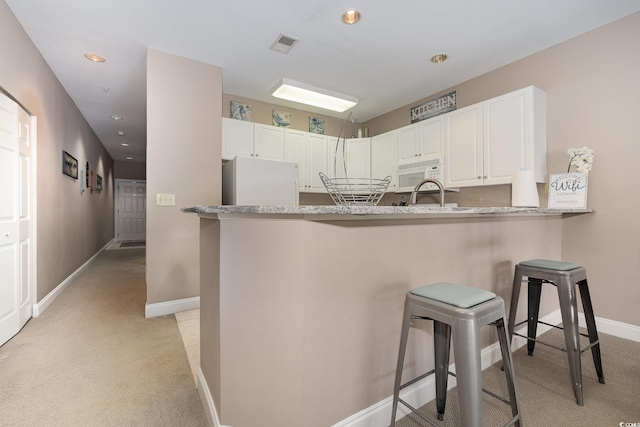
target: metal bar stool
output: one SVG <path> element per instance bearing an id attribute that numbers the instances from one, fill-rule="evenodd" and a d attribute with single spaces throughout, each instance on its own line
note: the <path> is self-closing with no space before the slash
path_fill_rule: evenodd
<path id="1" fill-rule="evenodd" d="M 532 356 L 536 342 L 566 352 L 568 356 L 570 375 L 577 404 L 584 406 L 582 383 L 581 354 L 590 347 L 600 384 L 605 384 L 602 367 L 600 347 L 592 305 L 587 282 L 586 269 L 578 264 L 566 262 L 538 259 L 520 262 L 515 268 L 512 297 L 508 325 L 510 343 L 514 335 L 526 338 L 528 354 Z M 549 283 L 556 286 L 558 294 L 563 327 L 549 324 L 538 320 L 542 283 Z M 561 348 L 548 344 L 536 339 L 536 332 L 538 323 L 564 330 L 566 348 Z M 528 278 L 528 319 L 515 324 L 518 301 L 523 275 Z M 579 332 L 575 283 L 579 288 L 588 332 L 588 336 Z M 526 322 L 528 329 L 527 336 L 515 333 L 514 328 Z M 583 349 L 579 348 L 581 335 L 589 338 L 590 344 Z"/>
<path id="2" fill-rule="evenodd" d="M 505 312 L 503 300 L 492 292 L 467 286 L 450 283 L 436 283 L 417 288 L 407 293 L 405 303 L 398 360 L 394 388 L 391 423 L 394 427 L 398 404 L 400 402 L 432 426 L 436 426 L 409 404 L 399 397 L 400 390 L 418 381 L 435 372 L 436 392 L 436 403 L 439 421 L 443 419 L 445 410 L 448 375 L 454 375 L 457 380 L 461 425 L 467 427 L 480 427 L 482 423 L 482 391 L 486 392 L 511 406 L 513 417 L 505 426 L 521 426 L 521 415 L 516 393 L 514 371 L 505 326 Z M 401 380 L 411 319 L 425 319 L 434 321 L 434 343 L 435 369 L 401 385 Z M 509 401 L 482 388 L 480 326 L 496 325 L 501 349 L 509 396 Z M 457 376 L 448 371 L 451 339 L 452 335 Z"/>

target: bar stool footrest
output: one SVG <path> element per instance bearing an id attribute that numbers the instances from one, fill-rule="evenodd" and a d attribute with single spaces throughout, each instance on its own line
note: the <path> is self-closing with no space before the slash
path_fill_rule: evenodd
<path id="1" fill-rule="evenodd" d="M 538 339 L 529 337 L 515 332 L 511 334 L 546 346 L 565 352 L 566 354 L 567 350 L 564 348 L 558 347 Z M 599 339 L 580 349 L 580 353 L 584 353 L 586 351 L 599 344 Z M 542 321 L 537 321 L 537 323 L 541 324 L 558 329 L 563 330 L 565 329 L 559 326 L 550 324 Z M 514 325 L 514 328 L 523 324 L 527 323 L 527 319 Z M 589 338 L 589 334 L 579 333 L 580 336 L 587 338 Z"/>

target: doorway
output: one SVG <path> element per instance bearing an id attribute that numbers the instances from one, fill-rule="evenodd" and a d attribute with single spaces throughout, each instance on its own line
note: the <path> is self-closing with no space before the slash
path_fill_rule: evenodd
<path id="1" fill-rule="evenodd" d="M 35 136 L 36 118 L 32 116 L 14 100 L 0 91 L 0 346 L 20 331 L 32 315 L 35 300 L 36 244 L 36 196 L 35 191 L 36 140 Z"/>
<path id="2" fill-rule="evenodd" d="M 146 181 L 132 180 L 116 179 L 116 203 L 115 210 L 116 231 L 115 242 L 137 241 L 142 242 L 146 241 Z"/>

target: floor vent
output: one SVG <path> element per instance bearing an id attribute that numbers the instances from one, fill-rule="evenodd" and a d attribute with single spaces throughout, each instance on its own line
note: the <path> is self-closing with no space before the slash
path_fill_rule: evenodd
<path id="1" fill-rule="evenodd" d="M 283 34 L 280 34 L 274 42 L 270 47 L 270 49 L 284 54 L 288 54 L 291 50 L 300 40 Z"/>

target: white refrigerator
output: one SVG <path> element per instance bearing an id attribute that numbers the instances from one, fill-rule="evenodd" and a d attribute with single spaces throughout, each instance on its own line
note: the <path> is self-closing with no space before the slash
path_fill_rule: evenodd
<path id="1" fill-rule="evenodd" d="M 223 205 L 297 206 L 299 202 L 299 165 L 295 163 L 290 163 L 254 158 L 236 157 L 222 165 L 222 183 L 223 187 L 222 198 Z"/>

